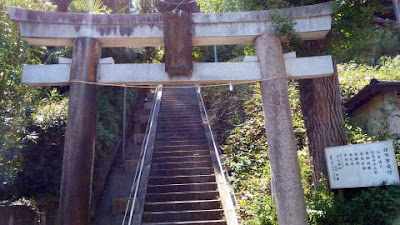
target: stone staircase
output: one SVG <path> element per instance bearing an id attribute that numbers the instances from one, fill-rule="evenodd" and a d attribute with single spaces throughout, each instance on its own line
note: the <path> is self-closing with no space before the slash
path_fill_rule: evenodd
<path id="1" fill-rule="evenodd" d="M 165 225 L 169 224 L 212 225 L 219 225 L 226 224 L 220 199 L 211 156 L 205 131 L 203 125 L 198 102 L 194 88 L 177 88 L 173 89 L 168 86 L 163 89 L 162 101 L 160 109 L 152 159 L 141 223 Z"/>

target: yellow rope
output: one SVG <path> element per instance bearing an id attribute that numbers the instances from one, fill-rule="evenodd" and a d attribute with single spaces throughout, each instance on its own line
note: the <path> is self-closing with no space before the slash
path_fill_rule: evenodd
<path id="1" fill-rule="evenodd" d="M 159 85 L 131 85 L 119 84 L 101 83 L 85 81 L 73 80 L 69 82 L 72 83 L 76 83 L 89 84 L 101 86 L 123 87 L 141 88 L 152 89 L 157 87 Z M 273 78 L 268 78 L 255 80 L 249 81 L 241 81 L 218 84 L 202 85 L 197 86 L 201 88 L 213 87 L 217 87 L 242 84 L 250 83 L 254 83 L 264 81 L 274 80 L 281 79 L 288 79 L 285 77 L 271 77 Z M 183 88 L 187 88 L 189 87 L 181 86 L 176 86 L 172 87 L 164 86 L 169 84 L 164 84 L 163 87 L 165 89 L 170 88 L 174 89 Z"/>

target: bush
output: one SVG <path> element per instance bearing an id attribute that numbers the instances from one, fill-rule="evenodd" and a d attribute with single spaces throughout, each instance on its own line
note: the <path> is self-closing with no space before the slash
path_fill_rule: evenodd
<path id="1" fill-rule="evenodd" d="M 308 198 L 309 223 L 312 224 L 337 225 L 391 225 L 398 215 L 398 211 L 400 207 L 400 186 L 380 186 L 367 188 L 353 189 L 345 189 L 346 199 L 344 200 L 339 199 L 334 193 L 329 191 L 325 185 L 325 181 L 318 184 L 316 189 L 311 190 L 311 194 Z"/>

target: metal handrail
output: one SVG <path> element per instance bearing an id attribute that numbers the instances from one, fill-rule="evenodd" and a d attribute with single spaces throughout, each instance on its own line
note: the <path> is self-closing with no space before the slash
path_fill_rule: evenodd
<path id="1" fill-rule="evenodd" d="M 136 173 L 131 186 L 130 195 L 127 202 L 126 206 L 123 220 L 121 225 L 125 225 L 129 213 L 128 225 L 132 224 L 133 213 L 135 208 L 135 205 L 142 175 L 145 157 L 148 149 L 150 132 L 153 130 L 154 122 L 156 113 L 159 108 L 157 102 L 161 101 L 162 91 L 162 85 L 159 85 L 156 89 L 155 97 L 153 106 L 150 115 L 151 115 L 148 122 L 145 134 L 142 145 L 141 152 L 139 159 L 139 162 L 136 168 Z"/>
<path id="2" fill-rule="evenodd" d="M 223 178 L 228 186 L 231 193 L 230 193 L 234 206 L 238 205 L 237 204 L 237 201 L 236 196 L 233 191 L 230 185 L 230 182 L 227 177 L 228 177 L 226 173 L 227 171 L 225 167 L 223 166 L 222 161 L 222 153 L 216 143 L 216 141 L 214 137 L 214 134 L 209 123 L 206 124 L 208 130 L 210 133 L 211 139 L 214 149 L 216 153 L 216 157 L 220 171 L 222 171 L 221 175 L 222 173 Z M 201 95 L 201 91 L 200 86 L 196 86 L 198 97 L 200 101 L 201 109 L 203 111 L 204 115 L 204 119 L 205 121 L 209 121 L 209 117 L 207 113 L 203 99 Z"/>

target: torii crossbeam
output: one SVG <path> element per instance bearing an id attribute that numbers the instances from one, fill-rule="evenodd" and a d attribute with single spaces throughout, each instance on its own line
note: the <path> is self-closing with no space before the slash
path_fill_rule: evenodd
<path id="1" fill-rule="evenodd" d="M 308 223 L 301 180 L 287 90 L 287 78 L 299 79 L 327 76 L 333 73 L 332 58 L 328 56 L 298 58 L 292 53 L 285 56 L 282 52 L 281 41 L 285 41 L 275 36 L 270 11 L 264 11 L 229 13 L 193 13 L 188 17 L 191 22 L 191 42 L 194 46 L 207 45 L 254 44 L 258 55 L 244 62 L 234 63 L 200 63 L 187 66 L 191 70 L 184 76 L 171 76 L 165 64 L 126 64 L 100 63 L 101 47 L 164 46 L 165 24 L 163 14 L 128 15 L 99 15 L 67 13 L 41 12 L 9 7 L 11 19 L 19 24 L 21 35 L 32 45 L 61 46 L 74 46 L 72 62 L 44 66 L 28 65 L 24 67 L 23 82 L 30 85 L 70 85 L 70 103 L 64 151 L 63 168 L 59 214 L 60 224 L 85 225 L 89 223 L 90 194 L 92 179 L 96 111 L 96 84 L 104 83 L 119 84 L 215 83 L 242 81 L 260 81 L 272 172 L 272 181 L 278 212 L 278 220 L 281 225 L 304 225 Z M 294 30 L 304 40 L 314 40 L 324 38 L 331 28 L 331 8 L 330 3 L 276 10 L 276 12 L 296 22 Z"/>

